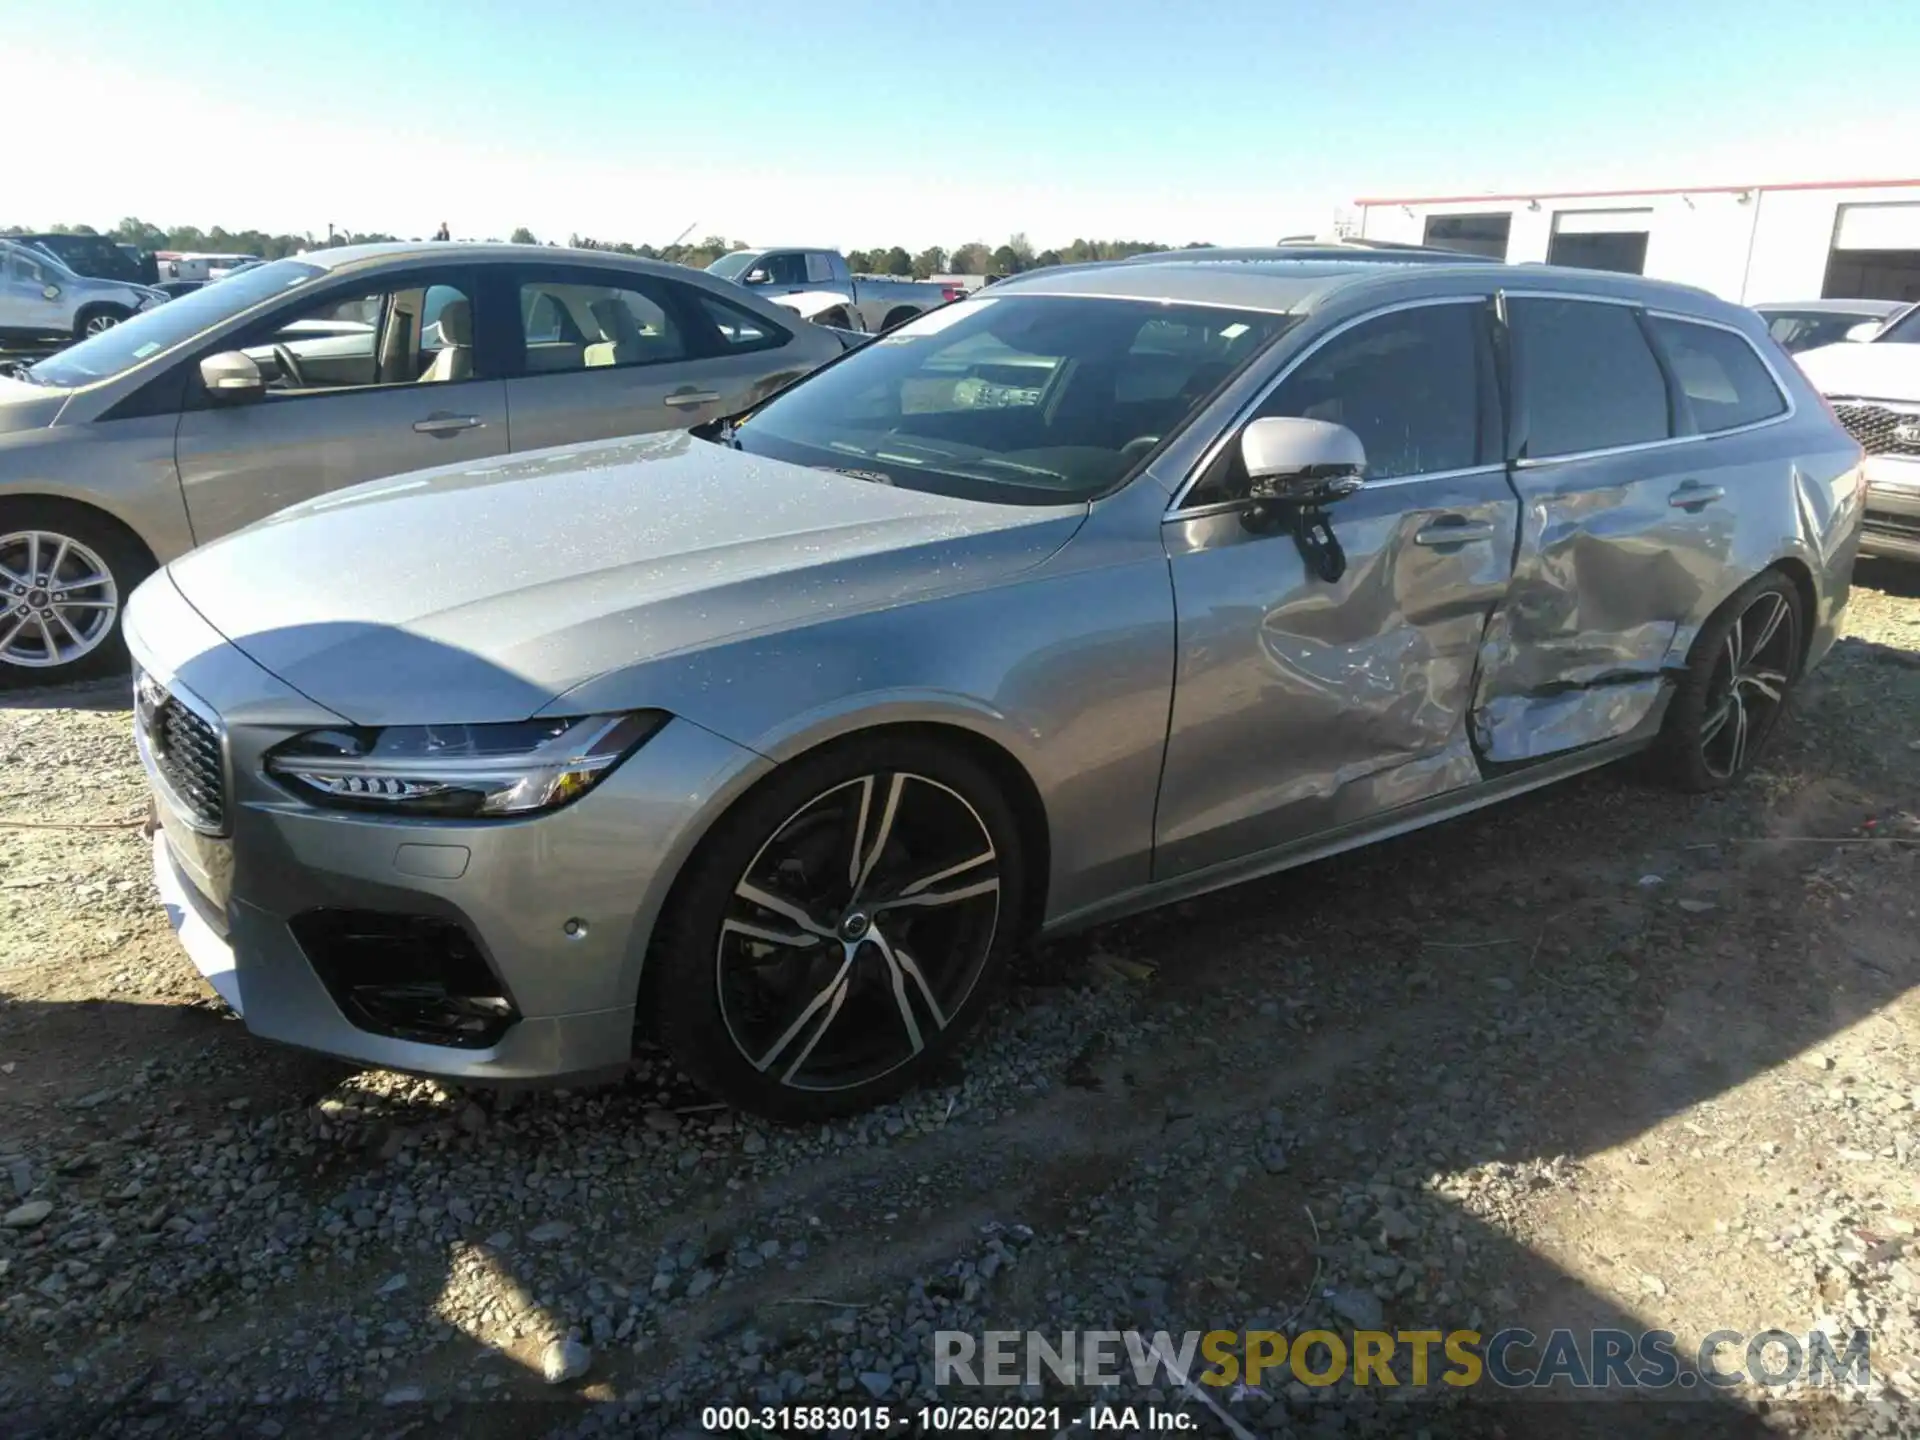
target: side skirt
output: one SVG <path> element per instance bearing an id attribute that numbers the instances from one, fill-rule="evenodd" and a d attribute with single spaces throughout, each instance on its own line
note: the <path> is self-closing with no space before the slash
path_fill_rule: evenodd
<path id="1" fill-rule="evenodd" d="M 1432 825 L 1598 768 L 1646 750 L 1658 736 L 1672 691 L 1668 686 L 1644 721 L 1628 735 L 1509 769 L 1470 788 L 1442 795 L 1329 831 L 1118 894 L 1044 923 L 1039 937 L 1051 938 L 1300 866 Z"/>

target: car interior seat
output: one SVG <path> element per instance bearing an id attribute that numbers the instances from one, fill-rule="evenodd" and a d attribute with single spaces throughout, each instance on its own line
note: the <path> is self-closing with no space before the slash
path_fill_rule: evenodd
<path id="1" fill-rule="evenodd" d="M 624 302 L 611 295 L 590 301 L 588 307 L 602 334 L 602 343 L 587 345 L 583 362 L 589 368 L 636 363 L 643 358 L 647 340 L 633 314 Z"/>
<path id="2" fill-rule="evenodd" d="M 440 312 L 438 324 L 442 345 L 432 364 L 421 377 L 423 383 L 454 381 L 470 378 L 472 374 L 472 335 L 470 302 L 464 299 L 455 299 L 447 302 Z"/>

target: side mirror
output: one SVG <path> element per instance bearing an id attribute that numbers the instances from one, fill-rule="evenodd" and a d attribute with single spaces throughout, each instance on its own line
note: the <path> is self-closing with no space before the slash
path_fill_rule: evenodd
<path id="1" fill-rule="evenodd" d="M 257 364 L 242 351 L 230 351 L 210 356 L 200 362 L 199 369 L 202 381 L 211 397 L 218 403 L 237 403 L 261 399 L 266 393 L 265 381 Z"/>
<path id="2" fill-rule="evenodd" d="M 1883 322 L 1875 321 L 1865 321 L 1852 326 L 1845 331 L 1844 340 L 1848 342 L 1863 343 L 1874 340 L 1883 328 Z"/>
<path id="3" fill-rule="evenodd" d="M 1241 434 L 1241 456 L 1251 483 L 1251 495 L 1255 500 L 1323 504 L 1348 497 L 1363 488 L 1366 463 L 1364 447 L 1358 436 L 1344 426 L 1301 417 L 1265 417 L 1251 422 Z"/>
<path id="4" fill-rule="evenodd" d="M 743 278 L 743 285 L 763 285 L 769 283 L 770 277 L 767 271 L 761 268 L 756 268 L 748 271 Z"/>

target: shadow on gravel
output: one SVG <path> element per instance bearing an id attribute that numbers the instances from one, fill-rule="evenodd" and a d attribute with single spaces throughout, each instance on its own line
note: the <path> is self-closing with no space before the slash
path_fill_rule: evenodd
<path id="1" fill-rule="evenodd" d="M 43 686 L 12 689 L 0 688 L 0 710 L 80 710 L 100 712 L 132 711 L 131 676 L 118 676 L 79 684 Z"/>
<path id="2" fill-rule="evenodd" d="M 779 1132 L 710 1111 L 651 1058 L 627 1084 L 590 1095 L 445 1095 L 422 1082 L 361 1074 L 250 1041 L 237 1024 L 164 1006 L 10 1004 L 0 1011 L 0 1047 L 20 1068 L 0 1097 L 0 1173 L 47 1216 L 0 1231 L 1 1406 L 47 1433 L 135 1434 L 179 1424 L 206 1434 L 253 1402 L 288 1434 L 336 1433 L 341 1412 L 314 1408 L 350 1364 L 386 1429 L 452 1418 L 463 1435 L 520 1434 L 570 1423 L 577 1410 L 533 1403 L 547 1341 L 577 1331 L 596 1355 L 571 1404 L 635 1395 L 641 1413 L 754 1395 L 777 1365 L 699 1369 L 750 1331 L 768 1355 L 817 1344 L 822 1314 L 853 1319 L 913 1284 L 923 1313 L 957 1329 L 1348 1327 L 1355 1313 L 1394 1329 L 1754 1329 L 1753 1317 L 1687 1314 L 1678 1276 L 1624 1273 L 1601 1292 L 1490 1219 L 1685 1111 L 1700 1116 L 1703 1147 L 1727 1140 L 1709 1103 L 1885 1007 L 1917 978 L 1907 905 L 1918 847 L 1861 845 L 1863 821 L 1920 809 L 1920 785 L 1835 684 L 1811 686 L 1796 725 L 1757 782 L 1730 796 L 1682 798 L 1604 773 L 1445 826 L 1048 947 L 993 1032 L 1086 1025 L 1049 1074 L 939 1118 L 940 1093 L 842 1128 Z M 1460 1403 L 1397 1404 L 1383 1391 L 1243 1396 L 1230 1409 L 1243 1432 L 1588 1435 L 1760 1436 L 1764 1419 L 1713 1394 L 1683 1353 L 1672 1386 L 1644 1401 Z M 37 1101 L 33 1065 L 48 1036 L 94 1036 L 103 1092 L 52 1083 Z M 1648 1208 L 1650 1245 L 1678 1265 L 1727 1251 L 1689 1217 Z M 1007 1268 L 981 1266 L 983 1224 L 1040 1232 Z M 1089 998 L 1104 984 L 1134 987 L 1124 1025 Z M 1149 982 L 1093 979 L 1111 956 L 1153 968 Z M 1920 701 L 1905 665 L 1886 667 L 1889 704 Z M 1609 1168 L 1600 1203 L 1648 1204 Z M 1834 663 L 1874 672 L 1880 647 L 1852 645 Z M 58 1407 L 68 1390 L 116 1396 L 106 1410 Z M 1473 1176 L 1473 1205 L 1436 1182 Z M 1806 1335 L 1814 1315 L 1763 1317 Z"/>

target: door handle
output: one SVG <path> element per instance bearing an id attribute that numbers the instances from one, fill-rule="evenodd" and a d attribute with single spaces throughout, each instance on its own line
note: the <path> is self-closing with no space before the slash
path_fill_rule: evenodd
<path id="1" fill-rule="evenodd" d="M 678 408 L 690 408 L 718 401 L 721 397 L 718 392 L 708 391 L 682 390 L 665 395 L 663 404 Z"/>
<path id="2" fill-rule="evenodd" d="M 1671 507 L 1689 510 L 1697 510 L 1724 498 L 1726 493 L 1724 487 L 1704 485 L 1689 481 L 1682 484 L 1670 494 L 1668 503 Z"/>
<path id="3" fill-rule="evenodd" d="M 455 415 L 444 413 L 436 413 L 414 423 L 412 428 L 415 432 L 444 438 L 468 430 L 484 427 L 484 422 L 476 416 Z"/>
<path id="4" fill-rule="evenodd" d="M 1453 545 L 1492 539 L 1496 536 L 1496 528 L 1492 523 L 1442 520 L 1428 525 L 1415 534 L 1414 543 L 1421 546 L 1433 547 Z"/>

